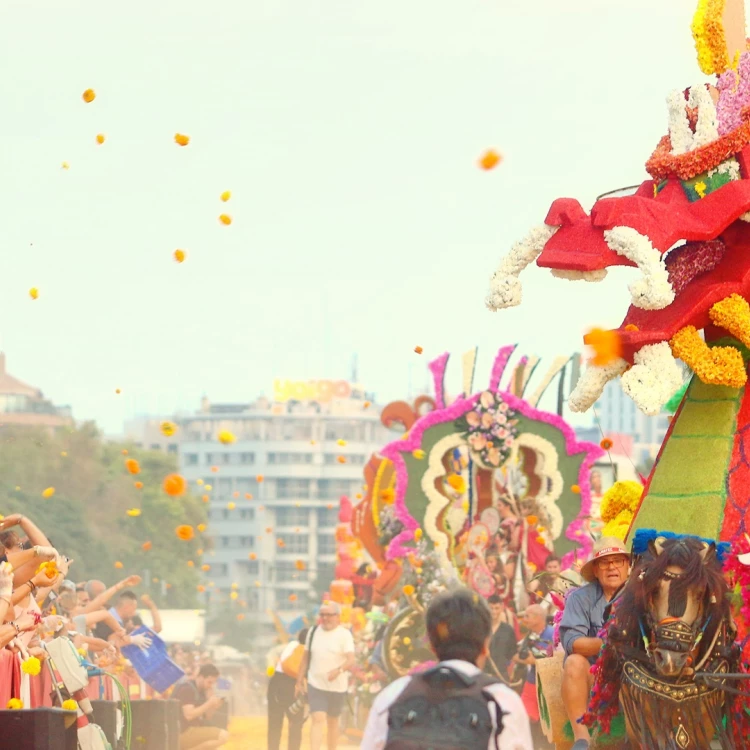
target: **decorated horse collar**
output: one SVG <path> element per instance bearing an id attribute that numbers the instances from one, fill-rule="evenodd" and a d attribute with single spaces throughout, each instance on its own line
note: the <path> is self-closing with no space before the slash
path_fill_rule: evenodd
<path id="1" fill-rule="evenodd" d="M 679 703 L 702 699 L 713 693 L 721 690 L 718 684 L 710 687 L 702 683 L 674 684 L 661 679 L 637 662 L 629 661 L 624 664 L 623 676 L 625 680 L 637 688 L 663 700 Z M 717 677 L 717 684 L 721 679 L 720 675 L 728 672 L 728 665 L 726 661 L 722 661 L 715 670 Z"/>

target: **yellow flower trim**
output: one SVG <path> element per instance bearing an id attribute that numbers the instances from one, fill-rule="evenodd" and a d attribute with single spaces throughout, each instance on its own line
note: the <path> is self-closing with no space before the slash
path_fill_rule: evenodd
<path id="1" fill-rule="evenodd" d="M 17 698 L 12 698 L 7 702 L 6 708 L 10 710 L 21 710 L 24 706 L 23 701 Z"/>
<path id="2" fill-rule="evenodd" d="M 22 662 L 21 666 L 22 672 L 31 676 L 35 676 L 39 674 L 41 670 L 41 662 L 36 656 L 30 656 Z"/>
<path id="3" fill-rule="evenodd" d="M 70 711 L 77 711 L 78 705 L 76 701 L 71 699 L 67 699 L 62 704 L 62 709 Z"/>
<path id="4" fill-rule="evenodd" d="M 609 537 L 614 537 L 624 541 L 632 521 L 632 514 L 629 518 L 625 512 L 605 525 L 602 531 L 602 536 Z"/>
<path id="5" fill-rule="evenodd" d="M 725 0 L 699 0 L 698 6 L 692 22 L 691 28 L 695 42 L 699 66 L 702 72 L 707 75 L 720 75 L 730 67 L 730 62 L 727 52 L 727 44 L 722 20 L 725 8 Z"/>
<path id="6" fill-rule="evenodd" d="M 704 383 L 739 388 L 744 386 L 747 381 L 747 375 L 742 356 L 738 350 L 732 347 L 715 347 L 711 348 L 702 340 L 695 327 L 687 326 L 676 333 L 670 342 L 670 346 L 674 357 L 684 361 Z"/>
<path id="7" fill-rule="evenodd" d="M 621 513 L 626 512 L 633 516 L 637 508 L 643 493 L 643 487 L 637 480 L 617 481 L 603 496 L 600 508 L 601 518 L 606 523 L 614 521 Z"/>
<path id="8" fill-rule="evenodd" d="M 709 312 L 709 317 L 715 325 L 727 331 L 745 345 L 750 347 L 750 305 L 744 298 L 737 294 L 733 294 L 713 305 Z"/>
<path id="9" fill-rule="evenodd" d="M 701 181 L 694 185 L 695 190 L 701 199 L 705 197 L 707 188 L 706 182 Z"/>

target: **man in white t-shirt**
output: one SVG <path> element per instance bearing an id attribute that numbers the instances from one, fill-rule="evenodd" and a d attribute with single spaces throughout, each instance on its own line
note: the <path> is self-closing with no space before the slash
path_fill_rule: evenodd
<path id="1" fill-rule="evenodd" d="M 323 727 L 327 723 L 327 750 L 335 750 L 338 739 L 338 724 L 348 688 L 348 671 L 353 667 L 355 662 L 353 638 L 351 632 L 340 624 L 340 608 L 336 602 L 325 602 L 320 610 L 320 625 L 311 629 L 306 642 L 305 653 L 297 681 L 296 691 L 299 695 L 307 688 L 311 717 L 311 750 L 321 750 L 323 737 Z"/>
<path id="2" fill-rule="evenodd" d="M 414 746 L 414 737 L 403 736 L 409 732 L 423 739 L 428 747 L 436 733 L 440 733 L 441 748 L 469 748 L 467 728 L 480 724 L 475 713 L 473 723 L 468 715 L 461 715 L 450 722 L 451 711 L 447 708 L 444 713 L 449 725 L 437 720 L 442 712 L 420 712 L 419 706 L 430 705 L 429 699 L 413 699 L 408 703 L 416 707 L 403 722 L 403 714 L 409 709 L 404 698 L 420 687 L 418 680 L 451 678 L 451 684 L 488 684 L 482 690 L 491 723 L 487 750 L 533 750 L 528 716 L 520 697 L 504 684 L 482 675 L 481 671 L 487 658 L 492 633 L 490 613 L 486 601 L 473 592 L 463 588 L 442 593 L 433 599 L 426 613 L 426 625 L 431 647 L 440 661 L 437 667 L 417 676 L 400 678 L 382 690 L 372 706 L 359 750 L 382 750 L 387 747 Z M 498 736 L 498 712 L 502 713 L 501 730 Z M 395 721 L 389 722 L 391 710 L 395 715 Z M 445 692 L 444 697 L 450 700 L 450 692 Z"/>

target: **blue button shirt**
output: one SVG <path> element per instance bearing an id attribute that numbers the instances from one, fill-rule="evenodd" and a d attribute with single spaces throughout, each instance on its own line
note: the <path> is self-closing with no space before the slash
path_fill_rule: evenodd
<path id="1" fill-rule="evenodd" d="M 595 581 L 575 590 L 566 597 L 564 612 L 560 625 L 560 637 L 562 645 L 567 655 L 572 654 L 575 641 L 582 637 L 596 638 L 604 623 L 604 613 L 609 602 L 606 598 L 599 582 Z M 592 664 L 596 658 L 591 658 Z"/>

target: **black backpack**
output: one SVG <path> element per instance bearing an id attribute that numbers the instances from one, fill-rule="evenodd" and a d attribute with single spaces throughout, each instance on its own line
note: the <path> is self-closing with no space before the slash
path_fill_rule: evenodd
<path id="1" fill-rule="evenodd" d="M 500 681 L 481 672 L 474 676 L 469 676 L 444 665 L 439 665 L 414 677 L 390 708 L 388 718 L 389 729 L 384 750 L 487 750 L 493 737 L 497 748 L 497 739 L 502 729 L 502 710 L 486 688 Z M 497 729 L 493 724 L 488 703 L 494 703 L 497 720 Z"/>

